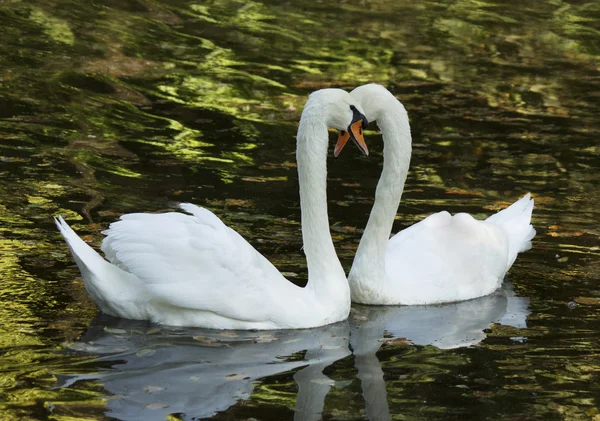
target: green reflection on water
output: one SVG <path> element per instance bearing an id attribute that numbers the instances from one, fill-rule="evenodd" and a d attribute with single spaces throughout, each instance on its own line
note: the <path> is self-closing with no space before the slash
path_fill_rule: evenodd
<path id="1" fill-rule="evenodd" d="M 406 192 L 396 220 L 398 230 L 438 210 L 468 211 L 481 218 L 503 207 L 528 190 L 535 196 L 534 224 L 539 231 L 532 251 L 520 256 L 510 275 L 519 294 L 532 298 L 527 329 L 493 324 L 486 340 L 473 348 L 452 350 L 398 344 L 385 346 L 377 353 L 385 375 L 390 413 L 397 419 L 512 417 L 523 419 L 588 419 L 598 416 L 598 402 L 600 297 L 598 154 L 600 7 L 598 2 L 399 2 L 376 0 L 356 4 L 329 2 L 307 4 L 250 1 L 109 1 L 97 3 L 56 0 L 0 3 L 0 25 L 4 42 L 0 44 L 0 307 L 0 408 L 5 419 L 90 419 L 102 417 L 108 394 L 94 381 L 55 390 L 56 374 L 78 372 L 76 362 L 89 358 L 62 353 L 65 343 L 79 339 L 97 310 L 87 298 L 77 272 L 49 217 L 62 213 L 92 246 L 100 245 L 100 231 L 124 212 L 171 210 L 175 201 L 189 201 L 208 206 L 251 241 L 297 283 L 306 281 L 298 224 L 299 214 L 294 162 L 294 133 L 301 108 L 309 91 L 328 86 L 352 87 L 372 80 L 389 86 L 405 104 L 413 126 L 414 154 Z M 332 231 L 342 261 L 348 268 L 367 216 L 381 164 L 381 139 L 370 132 L 372 157 L 366 159 L 349 154 L 329 163 Z M 238 403 L 217 416 L 258 417 L 272 409 L 271 419 L 292 419 L 297 391 L 292 372 L 260 379 L 246 406 Z M 325 414 L 332 419 L 358 419 L 366 412 L 352 356 L 328 366 L 326 372 L 336 383 L 325 399 Z M 90 373 L 100 367 L 91 362 Z"/>

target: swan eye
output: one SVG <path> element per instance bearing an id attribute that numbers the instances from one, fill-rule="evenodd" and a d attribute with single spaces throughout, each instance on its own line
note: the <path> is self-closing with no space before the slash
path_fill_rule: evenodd
<path id="1" fill-rule="evenodd" d="M 353 111 L 357 110 L 355 109 L 357 108 L 353 105 L 350 105 L 350 109 Z"/>

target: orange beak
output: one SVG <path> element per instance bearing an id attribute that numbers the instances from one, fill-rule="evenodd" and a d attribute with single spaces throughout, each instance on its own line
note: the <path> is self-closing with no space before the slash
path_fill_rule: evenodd
<path id="1" fill-rule="evenodd" d="M 339 133 L 337 142 L 336 143 L 334 150 L 334 157 L 338 157 L 344 147 L 349 139 L 350 139 L 350 135 L 348 131 L 341 130 Z"/>
<path id="2" fill-rule="evenodd" d="M 350 125 L 348 131 L 340 131 L 337 142 L 334 149 L 334 157 L 338 157 L 342 150 L 345 146 L 348 140 L 351 138 L 360 150 L 366 155 L 370 154 L 369 153 L 367 146 L 364 140 L 363 132 L 362 130 L 363 120 L 358 120 Z"/>

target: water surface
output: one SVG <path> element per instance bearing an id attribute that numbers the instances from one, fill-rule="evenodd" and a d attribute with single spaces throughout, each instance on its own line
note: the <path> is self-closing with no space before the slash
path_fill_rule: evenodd
<path id="1" fill-rule="evenodd" d="M 428 2 L 388 1 L 341 2 L 171 1 L 130 0 L 93 2 L 0 0 L 0 419 L 256 419 L 260 420 L 313 419 L 591 419 L 600 416 L 600 258 L 600 149 L 598 117 L 600 113 L 600 5 L 596 2 Z M 386 85 L 405 105 L 411 119 L 414 146 L 411 169 L 394 229 L 399 230 L 439 210 L 466 211 L 483 218 L 531 191 L 536 201 L 533 223 L 538 232 L 532 250 L 520 255 L 508 276 L 512 285 L 491 296 L 461 304 L 428 308 L 376 308 L 355 306 L 348 322 L 313 330 L 266 334 L 170 328 L 103 317 L 86 295 L 76 267 L 49 216 L 62 214 L 91 245 L 99 246 L 101 230 L 123 213 L 165 211 L 186 200 L 209 208 L 248 239 L 293 281 L 303 285 L 307 277 L 301 246 L 294 137 L 302 106 L 311 91 L 325 87 L 351 88 L 370 81 Z M 366 135 L 372 155 L 365 158 L 350 148 L 329 164 L 330 216 L 337 252 L 348 270 L 366 221 L 381 167 L 381 138 L 373 128 Z"/>

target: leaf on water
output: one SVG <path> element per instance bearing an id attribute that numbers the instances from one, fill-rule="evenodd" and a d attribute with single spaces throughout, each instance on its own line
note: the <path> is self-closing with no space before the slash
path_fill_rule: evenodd
<path id="1" fill-rule="evenodd" d="M 225 205 L 230 206 L 249 207 L 253 207 L 254 203 L 253 202 L 249 200 L 233 199 L 225 199 Z"/>
<path id="2" fill-rule="evenodd" d="M 332 229 L 338 232 L 347 233 L 355 233 L 357 230 L 357 228 L 352 226 L 347 226 L 335 225 L 331 227 Z"/>
<path id="3" fill-rule="evenodd" d="M 104 331 L 109 333 L 118 334 L 126 334 L 127 332 L 127 331 L 123 329 L 119 329 L 115 328 L 104 327 Z"/>
<path id="4" fill-rule="evenodd" d="M 87 351 L 90 347 L 88 344 L 80 342 L 77 342 L 73 343 L 68 343 L 62 344 L 69 349 L 77 351 Z"/>
<path id="5" fill-rule="evenodd" d="M 483 193 L 474 191 L 470 191 L 463 189 L 459 189 L 456 188 L 452 189 L 447 189 L 446 192 L 448 194 L 464 195 L 469 196 L 476 196 L 483 197 L 484 195 Z"/>
<path id="6" fill-rule="evenodd" d="M 169 405 L 168 404 L 160 403 L 153 403 L 145 406 L 147 408 L 153 410 L 158 410 L 166 408 L 168 408 Z"/>
<path id="7" fill-rule="evenodd" d="M 264 183 L 265 181 L 266 180 L 254 177 L 243 177 L 242 180 L 244 181 L 251 182 Z"/>
<path id="8" fill-rule="evenodd" d="M 333 203 L 339 206 L 345 207 L 349 207 L 350 206 L 349 202 L 345 201 L 336 200 L 338 201 L 333 200 L 335 201 L 330 201 Z"/>
<path id="9" fill-rule="evenodd" d="M 81 235 L 80 237 L 87 243 L 92 243 L 96 240 L 95 239 L 94 235 Z"/>
<path id="10" fill-rule="evenodd" d="M 473 396 L 480 398 L 488 398 L 494 396 L 494 393 L 489 391 L 474 391 L 472 392 Z"/>
<path id="11" fill-rule="evenodd" d="M 265 183 L 263 182 L 274 181 L 287 181 L 287 177 L 283 176 L 278 176 L 280 177 L 242 177 L 241 180 L 248 182 Z"/>
<path id="12" fill-rule="evenodd" d="M 563 226 L 557 225 L 548 225 L 549 230 L 546 234 L 552 237 L 578 237 L 586 234 L 586 231 L 572 231 Z M 537 202 L 537 196 L 536 199 Z M 590 233 L 592 232 L 587 232 Z"/>
<path id="13" fill-rule="evenodd" d="M 92 352 L 113 353 L 120 353 L 125 352 L 129 350 L 129 348 L 124 346 L 97 346 L 92 342 L 88 343 L 80 342 L 67 342 L 62 344 L 67 348 L 76 351 Z"/>
<path id="14" fill-rule="evenodd" d="M 578 297 L 574 298 L 574 301 L 579 304 L 590 305 L 600 305 L 600 298 L 588 297 Z"/>
<path id="15" fill-rule="evenodd" d="M 157 386 L 147 385 L 142 389 L 147 393 L 154 393 L 159 392 L 163 390 L 165 390 L 165 388 Z"/>
<path id="16" fill-rule="evenodd" d="M 159 333 L 161 332 L 162 328 L 158 327 L 156 328 L 154 328 L 147 331 L 146 334 L 150 334 L 148 335 Z"/>
<path id="17" fill-rule="evenodd" d="M 566 257 L 561 257 L 557 259 L 557 261 L 563 263 L 563 262 L 567 262 L 569 258 L 565 256 Z"/>
<path id="18" fill-rule="evenodd" d="M 192 338 L 196 341 L 201 342 L 199 343 L 212 344 L 218 342 L 218 340 L 214 338 L 212 338 L 201 336 L 195 336 Z"/>
<path id="19" fill-rule="evenodd" d="M 141 357 L 153 355 L 156 351 L 152 349 L 143 349 L 137 352 L 136 351 L 136 355 Z"/>
<path id="20" fill-rule="evenodd" d="M 377 341 L 381 342 L 385 345 L 404 346 L 409 346 L 410 344 L 407 340 L 406 338 L 382 338 Z"/>
<path id="21" fill-rule="evenodd" d="M 256 343 L 269 343 L 274 341 L 279 340 L 279 339 L 275 337 L 271 334 L 261 334 L 253 341 Z"/>
<path id="22" fill-rule="evenodd" d="M 235 338 L 240 336 L 236 333 L 231 331 L 225 331 L 223 332 L 222 332 L 218 335 L 220 336 L 228 338 Z"/>
<path id="23" fill-rule="evenodd" d="M 211 338 L 202 336 L 194 336 L 193 339 L 203 344 L 208 347 L 229 347 L 229 345 L 215 338 Z"/>
<path id="24" fill-rule="evenodd" d="M 298 277 L 298 274 L 294 272 L 281 272 L 282 275 L 287 278 L 288 277 Z"/>
<path id="25" fill-rule="evenodd" d="M 240 374 L 234 373 L 226 376 L 226 379 L 229 381 L 238 381 L 249 378 L 250 377 L 243 373 Z"/>

